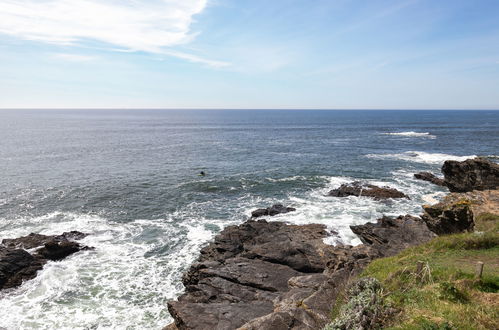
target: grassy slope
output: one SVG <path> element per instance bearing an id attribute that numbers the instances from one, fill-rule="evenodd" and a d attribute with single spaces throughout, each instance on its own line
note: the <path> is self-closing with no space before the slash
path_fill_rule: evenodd
<path id="1" fill-rule="evenodd" d="M 367 267 L 362 275 L 377 278 L 382 284 L 385 291 L 385 303 L 401 311 L 388 322 L 387 328 L 392 329 L 499 329 L 499 215 L 483 214 L 475 220 L 477 232 L 444 236 L 439 237 L 426 244 L 406 250 L 396 256 L 376 260 Z M 483 276 L 481 280 L 474 279 L 475 266 L 479 260 L 485 263 Z M 416 276 L 416 263 L 421 260 L 424 264 L 422 276 Z"/>

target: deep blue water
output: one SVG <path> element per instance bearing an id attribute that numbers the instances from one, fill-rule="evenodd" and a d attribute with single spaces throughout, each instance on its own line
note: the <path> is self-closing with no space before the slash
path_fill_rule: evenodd
<path id="1" fill-rule="evenodd" d="M 275 218 L 296 223 L 322 222 L 338 233 L 330 238 L 330 242 L 359 243 L 347 226 L 374 220 L 381 215 L 417 214 L 421 203 L 434 200 L 443 194 L 442 189 L 412 178 L 414 172 L 428 170 L 437 173 L 445 159 L 464 159 L 476 155 L 497 157 L 499 153 L 499 111 L 336 111 L 164 110 L 0 110 L 0 238 L 23 235 L 30 232 L 57 233 L 67 230 L 82 230 L 92 234 L 84 241 L 98 249 L 46 267 L 38 278 L 0 297 L 0 309 L 6 311 L 1 322 L 9 329 L 28 327 L 43 328 L 121 328 L 125 327 L 158 328 L 170 322 L 165 302 L 181 293 L 180 275 L 195 258 L 201 246 L 225 226 L 243 222 L 252 209 L 279 202 L 297 207 L 297 213 Z M 323 197 L 329 189 L 356 178 L 395 187 L 409 194 L 412 200 L 382 203 L 360 198 L 341 200 Z M 208 173 L 205 177 L 197 176 L 200 171 Z"/>

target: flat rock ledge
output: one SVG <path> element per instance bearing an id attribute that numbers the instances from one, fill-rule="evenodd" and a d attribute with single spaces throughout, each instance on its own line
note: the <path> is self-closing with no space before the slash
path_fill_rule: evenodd
<path id="1" fill-rule="evenodd" d="M 19 286 L 25 281 L 35 278 L 38 271 L 50 260 L 54 261 L 61 260 L 72 254 L 82 250 L 92 249 L 82 245 L 74 241 L 84 238 L 86 234 L 76 231 L 72 231 L 57 235 L 49 235 L 34 234 L 14 239 L 4 239 L 0 245 L 0 290 L 12 288 Z"/>
<path id="2" fill-rule="evenodd" d="M 218 235 L 212 243 L 202 249 L 200 257 L 182 277 L 186 292 L 176 300 L 168 303 L 168 308 L 175 322 L 164 329 L 273 329 L 320 329 L 330 321 L 330 312 L 337 296 L 344 288 L 351 276 L 357 274 L 374 258 L 393 255 L 410 246 L 425 242 L 436 236 L 419 217 L 402 216 L 397 218 L 381 218 L 377 223 L 351 227 L 365 244 L 357 246 L 333 246 L 325 244 L 323 240 L 328 234 L 325 226 L 317 224 L 292 225 L 281 222 L 268 222 L 264 220 L 250 220 L 238 226 L 229 226 Z"/>
<path id="3" fill-rule="evenodd" d="M 396 189 L 388 187 L 379 187 L 371 184 L 365 183 L 359 181 L 355 181 L 347 184 L 342 184 L 339 188 L 332 190 L 328 193 L 328 196 L 335 197 L 346 197 L 350 196 L 365 197 L 370 197 L 378 200 L 392 198 L 403 198 L 410 199 L 407 195 L 401 192 Z"/>

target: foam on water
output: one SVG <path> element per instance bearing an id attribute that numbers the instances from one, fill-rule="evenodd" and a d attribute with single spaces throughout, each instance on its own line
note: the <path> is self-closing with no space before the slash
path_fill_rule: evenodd
<path id="1" fill-rule="evenodd" d="M 398 159 L 406 161 L 423 163 L 430 164 L 440 164 L 447 160 L 452 160 L 463 161 L 474 157 L 475 159 L 476 155 L 462 156 L 458 156 L 440 153 L 430 153 L 419 151 L 407 151 L 407 152 L 395 154 L 369 154 L 365 156 L 369 158 L 385 160 L 386 159 Z"/>
<path id="2" fill-rule="evenodd" d="M 71 230 L 78 230 L 91 234 L 81 241 L 85 245 L 96 247 L 94 251 L 80 252 L 60 262 L 49 262 L 35 279 L 28 281 L 18 288 L 0 294 L 1 325 L 8 329 L 38 328 L 43 329 L 123 329 L 127 328 L 158 329 L 168 324 L 171 319 L 166 308 L 166 302 L 176 297 L 183 289 L 180 280 L 181 274 L 195 259 L 201 246 L 215 234 L 206 228 L 202 220 L 179 223 L 173 223 L 172 219 L 144 220 L 137 220 L 130 223 L 114 223 L 98 216 L 57 212 L 29 220 L 17 219 L 3 222 L 17 223 L 12 228 L 2 231 L 2 237 L 16 237 L 33 232 L 45 234 L 55 234 Z M 169 247 L 168 256 L 160 252 L 165 246 Z"/>
<path id="3" fill-rule="evenodd" d="M 405 137 L 424 137 L 434 139 L 437 137 L 434 135 L 432 135 L 428 132 L 421 132 L 407 131 L 405 132 L 393 132 L 381 133 L 384 135 L 400 136 Z"/>
<path id="4" fill-rule="evenodd" d="M 409 195 L 411 199 L 379 201 L 364 197 L 335 198 L 326 196 L 329 190 L 358 179 L 344 176 L 319 176 L 309 177 L 320 186 L 300 194 L 291 191 L 285 199 L 268 198 L 248 193 L 233 201 L 236 206 L 232 211 L 234 218 L 220 219 L 207 219 L 205 212 L 215 210 L 219 212 L 228 206 L 204 202 L 194 202 L 160 219 L 149 220 L 139 219 L 129 222 L 112 221 L 101 216 L 62 212 L 54 212 L 40 217 L 13 219 L 2 219 L 2 237 L 18 237 L 33 232 L 45 234 L 58 234 L 64 231 L 77 230 L 91 234 L 81 242 L 97 249 L 79 253 L 59 262 L 49 262 L 36 278 L 11 291 L 3 292 L 0 297 L 0 308 L 3 312 L 2 325 L 8 329 L 36 328 L 45 329 L 122 329 L 126 328 L 159 329 L 171 321 L 166 306 L 167 301 L 174 299 L 182 292 L 181 276 L 197 256 L 202 246 L 228 225 L 240 223 L 250 216 L 253 209 L 279 203 L 296 207 L 297 211 L 268 218 L 269 221 L 284 221 L 295 224 L 319 223 L 326 225 L 331 235 L 324 241 L 329 244 L 360 244 L 360 240 L 350 231 L 350 226 L 371 222 L 384 215 L 418 214 L 425 195 L 437 193 L 439 188 L 426 182 L 414 179 L 410 170 L 400 170 L 392 173 L 391 177 L 380 180 L 363 180 L 373 184 L 394 187 Z M 306 180 L 305 176 L 292 176 L 281 181 Z"/>

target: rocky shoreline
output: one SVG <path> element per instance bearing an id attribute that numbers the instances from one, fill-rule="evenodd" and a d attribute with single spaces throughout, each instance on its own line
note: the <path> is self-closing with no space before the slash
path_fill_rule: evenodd
<path id="1" fill-rule="evenodd" d="M 436 205 L 423 205 L 424 212 L 420 216 L 402 215 L 398 217 L 383 217 L 372 223 L 349 227 L 363 243 L 357 246 L 343 245 L 332 246 L 324 243 L 324 238 L 332 235 L 323 224 L 292 225 L 282 222 L 269 222 L 261 217 L 292 212 L 296 210 L 279 204 L 253 211 L 251 219 L 240 225 L 227 227 L 200 251 L 200 257 L 181 278 L 186 290 L 177 300 L 168 302 L 168 309 L 175 321 L 164 329 L 278 329 L 321 329 L 330 322 L 331 311 L 337 298 L 348 286 L 351 280 L 363 270 L 372 260 L 395 255 L 407 248 L 427 242 L 440 235 L 474 230 L 474 216 L 484 213 L 499 214 L 499 165 L 481 158 L 460 162 L 446 161 L 442 168 L 444 180 L 430 173 L 416 174 L 421 179 L 449 187 L 451 193 Z M 4 239 L 0 245 L 0 290 L 14 288 L 35 277 L 47 262 L 61 260 L 75 253 L 93 248 L 75 242 L 85 237 L 84 233 L 73 231 L 57 235 L 32 234 L 14 239 Z M 343 185 L 328 194 L 332 197 L 358 196 L 381 200 L 389 198 L 408 198 L 405 194 L 389 187 L 378 187 L 359 182 Z"/>
<path id="2" fill-rule="evenodd" d="M 374 259 L 394 255 L 409 247 L 427 242 L 439 235 L 474 230 L 474 213 L 499 206 L 499 176 L 499 166 L 485 159 L 477 158 L 463 162 L 447 161 L 442 168 L 444 179 L 440 179 L 432 174 L 424 174 L 419 178 L 441 185 L 448 186 L 451 191 L 459 191 L 435 205 L 423 206 L 424 212 L 421 216 L 406 215 L 395 218 L 383 217 L 376 222 L 350 227 L 363 243 L 358 246 L 341 245 L 335 246 L 324 244 L 323 239 L 328 235 L 325 226 L 316 224 L 292 225 L 281 222 L 268 222 L 264 220 L 250 220 L 240 225 L 227 227 L 207 246 L 201 250 L 200 257 L 183 276 L 185 291 L 177 300 L 168 303 L 168 308 L 175 321 L 164 329 L 322 329 L 330 320 L 330 313 L 337 296 L 346 288 L 350 280 Z M 404 194 L 388 187 L 369 186 L 355 182 L 332 191 L 329 195 L 335 197 L 352 196 L 365 196 L 377 199 L 394 198 L 407 198 Z M 463 193 L 474 195 L 474 203 L 463 202 Z M 272 208 L 257 210 L 259 215 L 271 215 Z M 280 205 L 280 209 L 285 213 L 287 209 Z"/>

